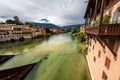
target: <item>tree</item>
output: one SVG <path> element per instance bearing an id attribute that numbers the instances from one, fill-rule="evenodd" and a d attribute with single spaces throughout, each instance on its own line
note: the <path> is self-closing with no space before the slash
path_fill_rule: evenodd
<path id="1" fill-rule="evenodd" d="M 14 16 L 13 19 L 14 19 L 14 23 L 18 25 L 21 25 L 23 23 L 21 22 L 20 21 L 18 16 Z"/>
<path id="2" fill-rule="evenodd" d="M 50 29 L 49 28 L 45 28 L 46 32 L 47 33 L 51 33 Z"/>
<path id="3" fill-rule="evenodd" d="M 20 37 L 19 40 L 20 41 L 24 41 L 26 39 L 24 37 Z"/>
<path id="4" fill-rule="evenodd" d="M 76 36 L 78 36 L 78 40 L 81 42 L 85 42 L 86 41 L 85 34 L 84 33 L 80 33 Z"/>
<path id="5" fill-rule="evenodd" d="M 19 21 L 19 17 L 17 16 L 15 16 L 13 17 L 15 21 Z"/>
<path id="6" fill-rule="evenodd" d="M 71 30 L 72 34 L 79 32 L 77 31 L 79 30 L 75 27 L 74 26 Z"/>
<path id="7" fill-rule="evenodd" d="M 19 17 L 18 16 L 14 16 L 13 19 L 15 20 L 9 19 L 7 19 L 6 22 L 8 24 L 13 24 L 22 25 L 23 23 L 19 21 Z"/>
<path id="8" fill-rule="evenodd" d="M 15 41 L 16 40 L 12 38 L 11 37 L 10 42 L 14 43 Z"/>
<path id="9" fill-rule="evenodd" d="M 28 22 L 23 23 L 26 25 L 29 25 L 31 27 L 37 26 L 35 24 Z"/>
<path id="10" fill-rule="evenodd" d="M 26 25 L 30 25 L 32 23 L 27 22 L 23 23 Z"/>
<path id="11" fill-rule="evenodd" d="M 8 24 L 15 24 L 14 20 L 10 19 L 7 19 L 6 22 Z"/>

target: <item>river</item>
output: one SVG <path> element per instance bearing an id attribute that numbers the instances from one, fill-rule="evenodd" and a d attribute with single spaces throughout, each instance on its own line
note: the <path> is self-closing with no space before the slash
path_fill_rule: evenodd
<path id="1" fill-rule="evenodd" d="M 25 78 L 24 80 L 89 80 L 87 73 L 88 75 L 88 73 L 85 67 L 86 67 L 86 62 L 84 56 L 80 53 L 78 52 L 77 47 L 77 42 L 76 40 L 72 40 L 71 37 L 70 33 L 65 33 L 67 34 L 61 34 L 52 36 L 48 39 L 42 40 L 35 40 L 31 42 L 22 44 L 23 45 L 17 45 L 4 49 L 0 51 L 3 54 L 15 54 L 16 56 L 12 58 L 11 59 L 0 66 L 0 70 L 11 68 L 24 65 L 27 64 L 33 63 L 35 62 L 39 62 L 42 57 L 46 54 L 49 54 L 47 59 L 43 61 L 41 62 L 43 63 L 38 63 L 30 72 Z"/>

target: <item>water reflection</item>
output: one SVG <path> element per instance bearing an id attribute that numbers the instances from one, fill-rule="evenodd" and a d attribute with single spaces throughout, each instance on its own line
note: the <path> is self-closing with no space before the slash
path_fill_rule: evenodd
<path id="1" fill-rule="evenodd" d="M 8 68 L 10 68 L 23 65 L 38 61 L 39 61 L 43 54 L 49 54 L 54 53 L 59 54 L 57 53 L 66 54 L 73 53 L 77 52 L 75 46 L 76 45 L 74 41 L 72 41 L 70 37 L 70 33 L 67 34 L 55 35 L 49 38 L 49 40 L 46 40 L 42 42 L 42 45 L 41 42 L 38 42 L 34 43 L 34 42 L 26 48 L 27 44 L 26 46 L 19 46 L 17 49 L 19 54 L 19 52 L 21 52 L 21 48 L 23 48 L 22 50 L 23 50 L 21 54 L 17 55 L 2 65 L 0 66 L 0 70 Z M 6 54 L 17 54 L 13 52 L 8 50 L 6 50 Z"/>
<path id="2" fill-rule="evenodd" d="M 23 53 L 27 51 L 27 50 L 32 48 L 36 46 L 37 45 L 41 44 L 43 40 L 44 39 L 38 39 L 36 40 L 28 40 L 23 42 L 19 42 L 19 41 L 13 43 L 9 42 L 3 43 L 0 44 L 0 54 L 10 55 L 14 55 Z"/>

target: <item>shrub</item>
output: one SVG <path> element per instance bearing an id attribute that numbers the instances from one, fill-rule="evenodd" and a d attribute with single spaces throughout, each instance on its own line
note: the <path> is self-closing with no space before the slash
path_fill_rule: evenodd
<path id="1" fill-rule="evenodd" d="M 78 37 L 78 40 L 81 42 L 85 42 L 86 41 L 85 34 L 84 33 L 80 33 Z"/>
<path id="2" fill-rule="evenodd" d="M 26 39 L 24 37 L 20 37 L 19 40 L 20 41 L 24 41 Z"/>
<path id="3" fill-rule="evenodd" d="M 15 41 L 16 40 L 12 38 L 11 37 L 10 42 L 14 43 Z"/>
<path id="4" fill-rule="evenodd" d="M 79 32 L 78 30 L 80 30 L 75 27 L 74 26 L 71 30 L 72 34 Z"/>
<path id="5" fill-rule="evenodd" d="M 99 24 L 100 20 L 100 17 L 97 17 L 95 21 L 94 20 L 92 24 L 95 24 L 93 25 L 98 24 Z"/>
<path id="6" fill-rule="evenodd" d="M 103 23 L 109 23 L 111 16 L 109 15 L 104 15 L 103 19 Z"/>

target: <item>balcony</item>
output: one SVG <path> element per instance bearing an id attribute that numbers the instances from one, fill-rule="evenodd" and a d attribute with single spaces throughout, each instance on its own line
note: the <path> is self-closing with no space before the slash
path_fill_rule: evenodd
<path id="1" fill-rule="evenodd" d="M 98 25 L 88 28 L 85 29 L 85 33 L 89 34 L 98 35 L 120 35 L 120 24 L 101 24 L 103 25 Z"/>

